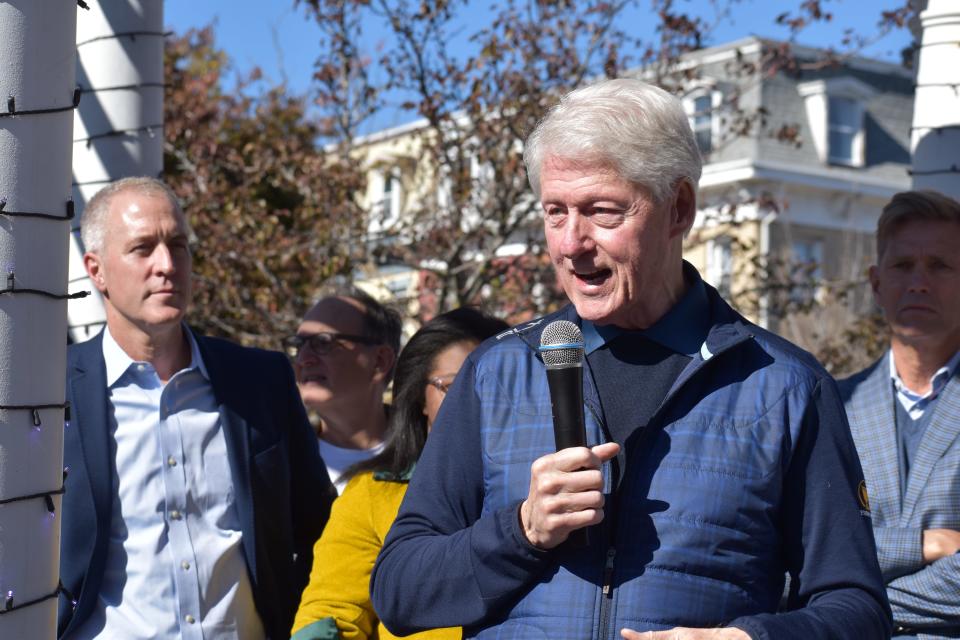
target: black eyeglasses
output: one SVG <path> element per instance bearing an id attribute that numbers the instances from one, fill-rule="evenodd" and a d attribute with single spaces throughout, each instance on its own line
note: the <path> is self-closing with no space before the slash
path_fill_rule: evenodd
<path id="1" fill-rule="evenodd" d="M 308 335 L 293 335 L 284 339 L 283 344 L 289 356 L 296 358 L 303 350 L 308 350 L 316 355 L 328 355 L 338 343 L 344 341 L 369 345 L 379 344 L 383 341 L 372 337 L 331 332 L 322 332 Z"/>

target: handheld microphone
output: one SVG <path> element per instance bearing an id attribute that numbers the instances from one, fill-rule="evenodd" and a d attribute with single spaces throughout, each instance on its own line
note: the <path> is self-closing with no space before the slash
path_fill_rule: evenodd
<path id="1" fill-rule="evenodd" d="M 587 446 L 583 405 L 583 368 L 584 342 L 581 330 L 572 321 L 558 320 L 547 325 L 541 335 L 539 352 L 545 364 L 551 401 L 555 442 L 557 451 L 571 447 Z M 571 531 L 566 542 L 571 545 L 579 547 L 588 545 L 587 528 Z"/>

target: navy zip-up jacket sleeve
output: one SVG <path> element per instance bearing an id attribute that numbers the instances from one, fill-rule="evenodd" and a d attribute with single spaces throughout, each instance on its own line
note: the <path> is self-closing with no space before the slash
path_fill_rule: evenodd
<path id="1" fill-rule="evenodd" d="M 467 628 L 494 624 L 554 563 L 551 552 L 533 549 L 520 530 L 516 503 L 494 513 L 482 514 L 484 484 L 475 363 L 480 354 L 474 353 L 448 394 L 416 470 L 397 519 L 386 540 L 371 579 L 371 595 L 380 619 L 394 633 L 405 634 L 430 628 L 461 625 Z M 810 640 L 819 638 L 880 639 L 890 637 L 890 615 L 870 528 L 856 510 L 849 507 L 862 474 L 834 381 L 824 376 L 812 392 L 800 437 L 789 464 L 780 511 L 784 565 L 794 574 L 792 603 L 801 608 L 785 613 L 760 613 L 728 622 L 758 639 Z"/>
<path id="2" fill-rule="evenodd" d="M 481 515 L 483 499 L 483 471 L 480 447 L 479 400 L 475 391 L 475 352 L 465 363 L 445 399 L 415 471 L 397 517 L 387 537 L 371 577 L 371 599 L 379 617 L 392 634 L 405 635 L 430 628 L 481 625 L 492 612 L 505 608 L 551 564 L 550 552 L 537 549 L 526 540 L 520 528 L 517 504 L 495 513 Z"/>

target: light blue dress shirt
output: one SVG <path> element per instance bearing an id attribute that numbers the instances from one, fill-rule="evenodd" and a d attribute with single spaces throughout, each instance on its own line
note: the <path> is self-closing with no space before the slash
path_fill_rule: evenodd
<path id="1" fill-rule="evenodd" d="M 938 396 L 953 375 L 960 363 L 960 351 L 953 355 L 947 363 L 933 374 L 930 381 L 930 390 L 924 394 L 918 394 L 909 389 L 903 382 L 897 371 L 892 349 L 889 353 L 889 365 L 891 378 L 893 382 L 897 399 L 913 420 L 917 420 L 922 417 L 926 409 Z"/>
<path id="2" fill-rule="evenodd" d="M 106 568 L 96 610 L 70 640 L 105 639 L 263 640 L 265 633 L 255 608 L 241 541 L 242 535 L 234 498 L 234 488 L 216 400 L 195 340 L 185 327 L 191 350 L 191 363 L 163 385 L 151 363 L 133 361 L 105 329 L 103 343 L 111 416 L 111 454 L 116 463 L 112 476 L 115 493 Z"/>

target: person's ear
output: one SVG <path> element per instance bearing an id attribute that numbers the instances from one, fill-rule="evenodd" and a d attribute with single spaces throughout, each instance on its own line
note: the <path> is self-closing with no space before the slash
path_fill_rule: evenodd
<path id="1" fill-rule="evenodd" d="M 396 360 L 396 355 L 391 347 L 384 345 L 378 345 L 376 350 L 374 367 L 376 380 L 384 380 L 391 371 Z"/>
<path id="2" fill-rule="evenodd" d="M 671 217 L 670 224 L 670 237 L 682 236 L 686 234 L 694 223 L 696 215 L 696 196 L 691 183 L 687 180 L 681 180 L 673 192 L 670 213 Z"/>
<path id="3" fill-rule="evenodd" d="M 98 254 L 87 252 L 83 256 L 84 267 L 90 279 L 101 294 L 106 294 L 105 272 L 103 266 L 101 258 Z"/>

